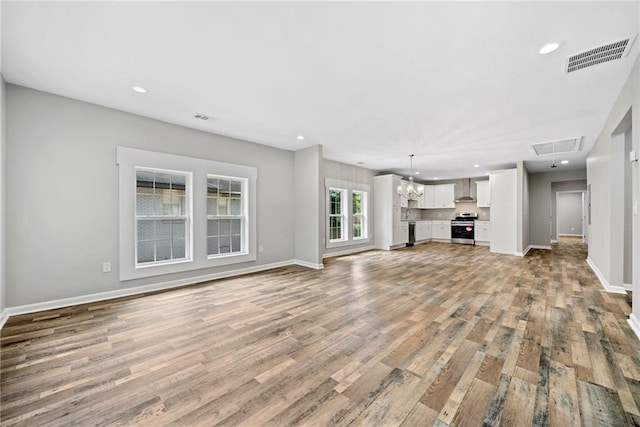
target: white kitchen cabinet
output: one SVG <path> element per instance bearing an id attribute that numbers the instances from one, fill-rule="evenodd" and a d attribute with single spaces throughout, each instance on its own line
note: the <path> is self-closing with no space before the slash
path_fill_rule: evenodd
<path id="1" fill-rule="evenodd" d="M 454 192 L 455 184 L 443 184 L 439 185 L 434 185 L 434 208 L 455 208 L 455 196 Z"/>
<path id="2" fill-rule="evenodd" d="M 432 223 L 432 238 L 440 240 L 451 240 L 451 221 L 447 220 L 448 221 L 440 220 L 434 220 Z"/>
<path id="3" fill-rule="evenodd" d="M 497 253 L 517 255 L 518 251 L 517 243 L 518 223 L 517 203 L 518 197 L 517 174 L 517 169 L 510 169 L 508 170 L 493 171 L 490 173 L 491 210 L 491 222 L 497 224 L 496 230 L 492 230 L 490 244 L 490 252 Z"/>
<path id="4" fill-rule="evenodd" d="M 423 188 L 423 195 L 419 201 L 418 208 L 426 209 L 435 207 L 434 202 L 434 187 L 436 186 L 430 185 L 424 185 Z"/>
<path id="5" fill-rule="evenodd" d="M 392 174 L 374 177 L 374 237 L 375 247 L 379 249 L 389 250 L 408 242 L 408 223 L 401 221 L 401 209 L 406 206 L 406 199 L 398 195 L 398 187 L 402 185 L 401 177 Z"/>
<path id="6" fill-rule="evenodd" d="M 477 221 L 476 219 L 474 229 L 474 238 L 477 244 L 489 244 L 491 240 L 491 225 L 490 221 Z"/>
<path id="7" fill-rule="evenodd" d="M 408 198 L 403 194 L 406 194 L 406 190 L 408 183 L 407 181 L 401 180 L 397 177 L 399 179 L 394 179 L 394 182 L 399 182 L 396 186 L 396 197 L 397 201 L 395 205 L 396 206 L 404 207 L 408 207 Z"/>
<path id="8" fill-rule="evenodd" d="M 432 239 L 432 221 L 426 220 L 422 221 L 416 221 L 415 236 L 415 242 L 419 242 Z"/>
<path id="9" fill-rule="evenodd" d="M 405 222 L 398 225 L 394 225 L 393 230 L 393 245 L 405 245 L 408 241 L 408 224 L 409 223 Z"/>
<path id="10" fill-rule="evenodd" d="M 477 191 L 476 190 L 477 207 L 490 207 L 490 180 L 484 180 L 482 181 L 476 181 Z"/>

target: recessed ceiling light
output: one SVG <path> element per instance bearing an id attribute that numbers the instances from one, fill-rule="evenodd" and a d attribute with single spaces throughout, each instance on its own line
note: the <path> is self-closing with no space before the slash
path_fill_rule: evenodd
<path id="1" fill-rule="evenodd" d="M 549 42 L 542 46 L 538 52 L 541 55 L 545 55 L 550 53 L 556 50 L 561 46 L 561 42 Z"/>
<path id="2" fill-rule="evenodd" d="M 136 86 L 132 87 L 132 90 L 138 93 L 146 93 L 147 91 L 146 89 L 140 86 Z"/>
<path id="3" fill-rule="evenodd" d="M 475 168 L 477 168 L 481 165 L 477 164 L 474 164 L 473 167 Z"/>
<path id="4" fill-rule="evenodd" d="M 418 175 L 421 173 L 418 171 L 416 171 L 415 174 Z"/>
<path id="5" fill-rule="evenodd" d="M 567 160 L 563 160 L 562 159 L 561 164 L 567 164 L 570 162 Z"/>
<path id="6" fill-rule="evenodd" d="M 436 180 L 440 179 L 437 177 L 432 178 L 435 180 Z"/>
<path id="7" fill-rule="evenodd" d="M 489 176 L 487 175 L 491 174 L 489 172 L 485 172 L 485 175 Z"/>
<path id="8" fill-rule="evenodd" d="M 304 140 L 304 136 L 302 135 L 298 135 L 297 138 L 297 140 Z"/>

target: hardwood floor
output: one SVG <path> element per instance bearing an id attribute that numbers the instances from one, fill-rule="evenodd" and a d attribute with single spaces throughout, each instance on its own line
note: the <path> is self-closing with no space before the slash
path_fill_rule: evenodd
<path id="1" fill-rule="evenodd" d="M 1 425 L 250 425 L 338 425 L 401 426 L 450 425 L 631 425 L 640 423 L 640 345 L 625 321 L 630 309 L 623 296 L 606 294 L 585 262 L 586 248 L 579 241 L 562 240 L 553 251 L 533 250 L 524 258 L 491 254 L 486 247 L 430 243 L 392 252 L 371 252 L 327 260 L 324 271 L 291 267 L 154 294 L 12 317 L 1 332 Z"/>

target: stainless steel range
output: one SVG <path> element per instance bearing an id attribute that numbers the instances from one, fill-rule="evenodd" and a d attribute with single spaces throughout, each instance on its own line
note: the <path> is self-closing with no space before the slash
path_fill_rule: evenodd
<path id="1" fill-rule="evenodd" d="M 473 245 L 475 244 L 474 235 L 474 220 L 478 218 L 477 213 L 473 212 L 469 213 L 456 213 L 455 219 L 451 221 L 451 243 L 469 244 Z"/>

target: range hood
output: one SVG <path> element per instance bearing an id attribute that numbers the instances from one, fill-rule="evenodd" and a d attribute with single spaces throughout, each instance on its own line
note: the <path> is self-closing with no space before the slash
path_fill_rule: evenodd
<path id="1" fill-rule="evenodd" d="M 475 198 L 471 197 L 470 190 L 471 186 L 470 185 L 470 178 L 467 178 L 466 182 L 467 182 L 466 196 L 463 196 L 454 200 L 454 202 L 458 203 L 471 202 L 476 202 Z M 463 194 L 465 193 L 464 188 L 464 182 L 466 181 L 463 181 Z"/>

